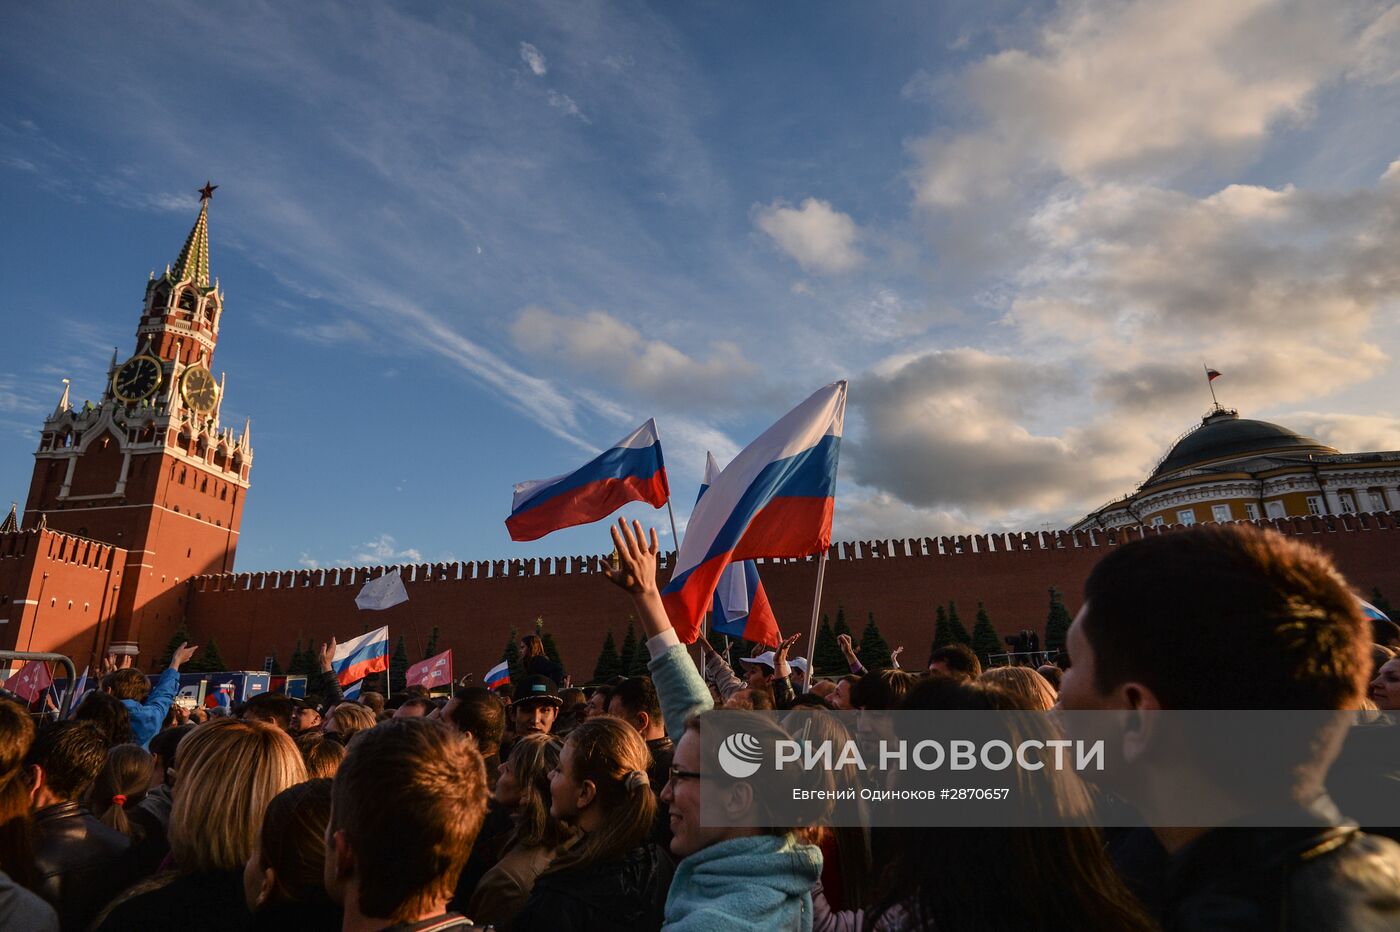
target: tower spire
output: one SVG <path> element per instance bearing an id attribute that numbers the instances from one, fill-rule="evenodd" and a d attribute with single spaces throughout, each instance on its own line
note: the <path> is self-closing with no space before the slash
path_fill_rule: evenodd
<path id="1" fill-rule="evenodd" d="M 13 533 L 19 530 L 17 511 L 17 502 L 12 502 L 11 508 L 7 517 L 0 525 L 0 533 Z"/>
<path id="2" fill-rule="evenodd" d="M 218 187 L 207 182 L 204 188 L 200 189 L 201 199 L 200 211 L 195 223 L 170 273 L 176 281 L 192 280 L 199 288 L 209 288 L 209 262 L 207 212 L 208 204 L 214 190 Z"/>

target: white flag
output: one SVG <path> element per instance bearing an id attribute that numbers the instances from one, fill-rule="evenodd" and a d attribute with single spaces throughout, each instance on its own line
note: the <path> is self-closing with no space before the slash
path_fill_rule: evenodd
<path id="1" fill-rule="evenodd" d="M 382 610 L 407 601 L 408 596 L 397 568 L 379 577 L 366 582 L 355 601 L 358 608 L 362 610 Z"/>

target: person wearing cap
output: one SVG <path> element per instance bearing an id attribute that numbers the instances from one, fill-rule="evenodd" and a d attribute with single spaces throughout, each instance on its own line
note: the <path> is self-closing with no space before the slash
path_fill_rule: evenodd
<path id="1" fill-rule="evenodd" d="M 323 718 L 317 704 L 304 698 L 295 698 L 291 700 L 293 706 L 290 723 L 290 730 L 293 735 L 316 732 L 320 731 L 323 723 Z"/>
<path id="2" fill-rule="evenodd" d="M 549 734 L 562 704 L 562 700 L 552 679 L 544 675 L 530 675 L 523 678 L 516 684 L 510 709 L 515 735 L 520 736 L 532 733 Z"/>

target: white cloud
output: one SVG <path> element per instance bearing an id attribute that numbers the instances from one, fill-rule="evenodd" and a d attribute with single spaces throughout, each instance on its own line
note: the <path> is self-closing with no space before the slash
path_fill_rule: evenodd
<path id="1" fill-rule="evenodd" d="M 548 70 L 544 55 L 533 45 L 527 42 L 520 42 L 519 52 L 521 59 L 535 76 L 542 77 L 546 75 Z"/>
<path id="2" fill-rule="evenodd" d="M 859 438 L 848 444 L 852 479 L 933 512 L 958 510 L 970 518 L 1071 509 L 1111 495 L 1141 480 L 1144 468 L 1159 451 L 1159 443 L 1135 430 L 1125 430 L 1110 424 L 1068 428 L 1059 435 L 1037 434 L 1023 426 L 1052 405 L 1062 409 L 1075 395 L 1078 380 L 1074 369 L 965 348 L 894 358 L 858 379 L 851 389 L 851 401 L 864 426 Z"/>
<path id="3" fill-rule="evenodd" d="M 743 398 L 751 391 L 758 374 L 757 367 L 746 359 L 735 342 L 712 342 L 708 358 L 698 359 L 663 341 L 647 338 L 635 327 L 603 311 L 592 311 L 580 317 L 565 316 L 537 306 L 522 309 L 511 330 L 517 348 L 548 363 L 592 376 L 652 400 L 658 400 L 678 408 L 709 407 L 715 403 Z"/>
<path id="4" fill-rule="evenodd" d="M 547 99 L 550 106 L 570 116 L 577 118 L 586 124 L 591 123 L 589 119 L 580 109 L 574 100 L 565 94 L 550 90 L 547 95 Z"/>
<path id="5" fill-rule="evenodd" d="M 1373 80 L 1393 74 L 1395 58 L 1386 39 L 1394 30 L 1393 13 L 1380 17 L 1365 3 L 1271 3 L 1264 0 L 1131 0 L 1090 0 L 1065 4 L 1039 32 L 1031 48 L 1011 48 L 984 58 L 965 73 L 962 89 L 981 117 L 981 125 L 960 135 L 918 141 L 912 147 L 921 164 L 914 181 L 918 201 L 928 207 L 968 204 L 1024 188 L 1034 170 L 1048 170 L 1083 182 L 1106 177 L 1178 177 L 1206 164 L 1227 166 L 1256 153 L 1276 125 L 1309 117 L 1318 89 L 1359 62 L 1359 75 Z"/>
<path id="6" fill-rule="evenodd" d="M 1362 415 L 1339 413 L 1322 413 L 1307 411 L 1299 411 L 1277 416 L 1276 420 L 1284 426 L 1319 440 L 1345 453 L 1400 450 L 1400 417 L 1388 415 Z"/>
<path id="7" fill-rule="evenodd" d="M 850 216 L 834 209 L 830 203 L 809 197 L 796 209 L 777 201 L 755 209 L 755 224 L 787 254 L 809 272 L 838 273 L 852 270 L 865 259 L 855 245 L 861 232 Z"/>
<path id="8" fill-rule="evenodd" d="M 423 561 L 422 553 L 415 548 L 400 548 L 395 538 L 388 534 L 381 534 L 377 539 L 360 544 L 350 562 L 360 565 L 390 565 L 404 563 L 418 563 Z"/>

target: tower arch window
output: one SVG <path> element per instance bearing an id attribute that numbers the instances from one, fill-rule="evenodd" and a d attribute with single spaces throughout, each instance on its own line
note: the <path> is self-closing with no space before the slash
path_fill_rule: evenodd
<path id="1" fill-rule="evenodd" d="M 195 294 L 191 289 L 186 288 L 181 290 L 178 300 L 178 307 L 183 310 L 194 311 L 196 307 L 197 301 Z"/>

